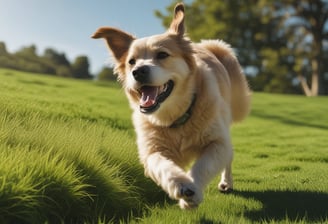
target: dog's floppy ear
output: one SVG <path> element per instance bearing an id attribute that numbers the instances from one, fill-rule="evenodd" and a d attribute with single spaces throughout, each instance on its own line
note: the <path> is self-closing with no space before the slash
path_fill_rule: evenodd
<path id="1" fill-rule="evenodd" d="M 174 12 L 174 16 L 169 28 L 169 31 L 174 33 L 180 36 L 183 36 L 185 31 L 184 22 L 184 7 L 183 3 L 178 3 L 175 7 Z"/>
<path id="2" fill-rule="evenodd" d="M 112 52 L 116 60 L 116 61 L 120 61 L 125 54 L 128 50 L 131 43 L 135 38 L 133 36 L 118 29 L 110 27 L 101 27 L 90 37 L 95 38 L 104 38 L 106 41 L 108 46 Z"/>

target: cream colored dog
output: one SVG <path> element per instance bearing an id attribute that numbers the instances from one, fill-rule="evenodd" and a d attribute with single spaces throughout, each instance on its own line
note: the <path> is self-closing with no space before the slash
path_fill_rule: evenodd
<path id="1" fill-rule="evenodd" d="M 233 187 L 231 168 L 233 153 L 229 129 L 232 122 L 242 120 L 249 112 L 250 97 L 249 88 L 236 57 L 229 45 L 219 40 L 209 40 L 198 43 L 193 43 L 185 36 L 184 17 L 184 4 L 177 4 L 174 13 L 174 17 L 169 29 L 163 34 L 138 39 L 118 29 L 107 27 L 101 27 L 94 33 L 93 38 L 104 38 L 115 59 L 115 70 L 128 98 L 133 111 L 133 121 L 136 132 L 140 159 L 145 169 L 145 174 L 151 178 L 166 191 L 171 198 L 178 200 L 181 208 L 192 208 L 198 206 L 203 199 L 203 190 L 210 181 L 222 171 L 221 181 L 218 186 L 219 190 L 226 192 L 231 191 Z"/>

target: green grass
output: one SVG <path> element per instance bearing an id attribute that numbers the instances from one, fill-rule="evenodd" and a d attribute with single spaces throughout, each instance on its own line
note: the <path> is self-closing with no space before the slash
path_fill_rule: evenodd
<path id="1" fill-rule="evenodd" d="M 118 85 L 58 78 L 0 69 L 0 223 L 106 223 L 110 222 L 149 223 L 320 223 L 328 222 L 328 97 L 306 98 L 301 96 L 277 95 L 254 93 L 253 100 L 252 113 L 245 122 L 233 126 L 232 131 L 235 154 L 233 169 L 235 192 L 227 195 L 219 193 L 216 187 L 219 177 L 206 188 L 204 202 L 194 211 L 181 211 L 151 180 L 144 177 L 143 169 L 138 160 L 134 133 L 130 118 L 131 112 L 123 92 Z"/>

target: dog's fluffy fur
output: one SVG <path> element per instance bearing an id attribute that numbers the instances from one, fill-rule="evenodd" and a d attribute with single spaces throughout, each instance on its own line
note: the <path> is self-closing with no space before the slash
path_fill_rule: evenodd
<path id="1" fill-rule="evenodd" d="M 226 192 L 231 191 L 233 187 L 231 168 L 233 153 L 229 129 L 232 121 L 241 121 L 249 113 L 250 95 L 248 85 L 235 55 L 229 45 L 220 40 L 207 40 L 200 43 L 193 43 L 185 36 L 184 19 L 184 4 L 177 4 L 172 22 L 169 29 L 163 34 L 138 39 L 118 29 L 107 27 L 101 27 L 94 33 L 93 38 L 104 38 L 115 59 L 115 70 L 129 100 L 133 113 L 133 121 L 136 132 L 140 159 L 145 169 L 145 174 L 151 178 L 166 191 L 171 198 L 178 200 L 181 208 L 192 208 L 198 206 L 203 198 L 203 190 L 210 181 L 221 171 L 221 180 L 218 186 L 219 190 Z M 169 80 L 173 81 L 173 89 L 167 90 L 167 84 Z M 159 103 L 158 94 L 166 91 L 165 96 Z M 184 119 L 178 119 L 185 116 L 186 111 L 189 115 Z M 171 126 L 179 121 L 177 125 Z M 143 112 L 142 108 L 146 108 Z"/>

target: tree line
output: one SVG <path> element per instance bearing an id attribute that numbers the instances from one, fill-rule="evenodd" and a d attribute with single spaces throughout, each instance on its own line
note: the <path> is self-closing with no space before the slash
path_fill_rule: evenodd
<path id="1" fill-rule="evenodd" d="M 58 51 L 52 48 L 46 48 L 41 56 L 37 54 L 37 48 L 35 45 L 27 46 L 23 47 L 16 52 L 12 53 L 7 51 L 6 46 L 4 42 L 0 42 L 0 67 L 7 68 L 24 71 L 53 75 L 62 77 L 66 77 L 82 79 L 92 79 L 96 77 L 100 80 L 114 80 L 116 76 L 113 76 L 112 68 L 103 67 L 99 74 L 91 74 L 89 70 L 90 65 L 88 57 L 84 55 L 77 56 L 73 62 L 69 61 L 64 53 Z"/>
<path id="2" fill-rule="evenodd" d="M 221 39 L 232 45 L 236 52 L 252 89 L 256 91 L 302 94 L 309 96 L 328 95 L 328 0 L 320 0 L 222 0 L 218 1 L 208 0 L 194 0 L 186 5 L 186 23 L 188 36 L 194 41 L 199 41 L 203 39 Z M 7 52 L 5 43 L 0 42 L 0 66 L 14 69 L 55 75 L 65 77 L 88 79 L 96 77 L 101 80 L 116 80 L 111 68 L 103 67 L 99 74 L 90 74 L 88 57 L 84 55 L 79 56 L 71 63 L 64 54 L 48 47 L 41 56 L 37 55 L 35 45 L 24 47 L 16 52 L 12 53 Z M 165 27 L 169 26 L 172 16 L 172 12 L 176 2 L 172 2 L 164 12 L 156 10 L 155 14 L 162 22 Z"/>
<path id="3" fill-rule="evenodd" d="M 203 39 L 222 39 L 229 43 L 236 51 L 245 73 L 253 90 L 270 92 L 306 94 L 307 96 L 328 95 L 328 1 L 324 0 L 238 0 L 222 0 L 218 1 L 208 0 L 195 0 L 190 3 L 186 4 L 186 17 L 187 33 L 194 42 Z M 175 2 L 173 2 L 164 12 L 156 10 L 155 15 L 162 20 L 164 26 L 169 27 Z"/>

